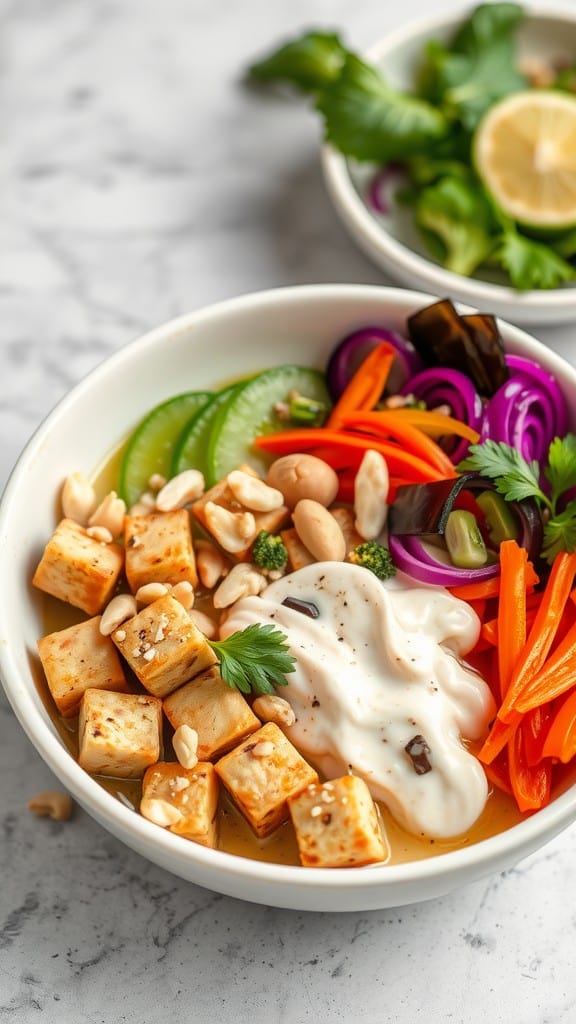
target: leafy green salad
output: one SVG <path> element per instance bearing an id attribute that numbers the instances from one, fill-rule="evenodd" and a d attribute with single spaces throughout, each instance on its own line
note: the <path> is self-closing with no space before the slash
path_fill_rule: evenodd
<path id="1" fill-rule="evenodd" d="M 516 2 L 484 3 L 473 10 L 448 42 L 433 40 L 425 45 L 410 93 L 393 88 L 386 80 L 386 69 L 378 69 L 349 50 L 336 32 L 310 31 L 284 45 L 249 69 L 250 80 L 264 83 L 285 82 L 310 97 L 323 120 L 326 140 L 351 160 L 401 169 L 401 183 L 394 200 L 411 208 L 419 230 L 432 256 L 449 270 L 468 277 L 481 268 L 495 267 L 505 272 L 512 286 L 519 290 L 556 288 L 576 279 L 576 226 L 571 224 L 548 235 L 528 229 L 504 211 L 484 185 L 475 160 L 474 142 L 478 127 L 488 111 L 505 98 L 535 86 L 519 63 L 516 35 L 526 11 Z M 572 66 L 550 67 L 546 88 L 572 97 L 576 92 L 576 54 Z"/>

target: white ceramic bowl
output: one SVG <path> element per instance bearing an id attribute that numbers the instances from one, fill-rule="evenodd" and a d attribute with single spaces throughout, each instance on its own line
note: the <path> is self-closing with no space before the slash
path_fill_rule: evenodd
<path id="1" fill-rule="evenodd" d="M 435 261 L 425 246 L 414 223 L 413 210 L 396 205 L 391 197 L 387 214 L 376 213 L 367 200 L 368 188 L 377 168 L 370 164 L 360 164 L 346 159 L 331 146 L 324 146 L 322 154 L 323 170 L 327 189 L 342 223 L 361 249 L 394 280 L 409 287 L 418 288 L 474 305 L 485 312 L 496 313 L 514 322 L 525 324 L 549 324 L 570 321 L 576 317 L 576 283 L 548 291 L 518 292 L 506 284 L 504 276 L 497 271 L 465 277 L 446 270 Z M 368 51 L 366 59 L 382 69 L 388 82 L 399 89 L 410 89 L 427 40 L 436 39 L 443 41 L 450 37 L 461 20 L 453 15 L 433 15 L 389 34 Z M 529 15 L 518 31 L 518 52 L 523 57 L 535 57 L 545 60 L 563 55 L 576 55 L 576 16 L 574 12 L 529 8 Z M 391 194 L 398 183 L 391 179 Z"/>
<path id="2" fill-rule="evenodd" d="M 508 868 L 552 838 L 576 818 L 576 784 L 535 815 L 503 833 L 468 848 L 413 863 L 357 869 L 316 870 L 262 863 L 207 849 L 166 832 L 123 805 L 83 771 L 66 750 L 35 686 L 31 664 L 36 660 L 36 642 L 42 631 L 39 596 L 30 585 L 31 575 L 55 523 L 56 501 L 63 480 L 72 469 L 95 470 L 149 408 L 186 387 L 203 389 L 264 366 L 292 362 L 322 366 L 334 343 L 355 328 L 378 323 L 402 330 L 408 314 L 432 301 L 429 295 L 367 286 L 320 285 L 276 290 L 232 300 L 172 321 L 122 349 L 73 389 L 34 434 L 14 470 L 0 505 L 0 575 L 3 597 L 0 606 L 0 672 L 9 701 L 31 741 L 66 789 L 101 825 L 146 858 L 181 877 L 220 892 L 259 903 L 308 910 L 360 910 L 381 908 L 429 899 L 488 874 Z M 576 371 L 517 328 L 502 325 L 509 350 L 531 354 L 557 374 L 574 408 Z"/>

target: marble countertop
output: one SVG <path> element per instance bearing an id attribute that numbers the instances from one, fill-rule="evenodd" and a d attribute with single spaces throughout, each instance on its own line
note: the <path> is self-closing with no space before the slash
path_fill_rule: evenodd
<path id="1" fill-rule="evenodd" d="M 318 160 L 319 124 L 304 102 L 253 93 L 242 84 L 242 71 L 252 59 L 288 35 L 311 26 L 340 28 L 351 45 L 363 48 L 386 29 L 427 11 L 427 0 L 403 0 L 403 4 L 314 0 L 164 0 L 1 0 L 0 105 L 2 136 L 0 207 L 0 335 L 2 374 L 0 409 L 0 486 L 32 431 L 60 397 L 97 363 L 138 334 L 176 315 L 228 296 L 278 285 L 339 281 L 385 283 L 382 274 L 359 253 L 340 228 L 325 193 Z M 576 829 L 570 829 L 515 869 L 428 904 L 371 913 L 308 914 L 252 906 L 199 889 L 166 873 L 124 847 L 78 809 L 66 825 L 35 818 L 25 809 L 29 797 L 56 784 L 0 697 L 0 866 L 0 1019 L 13 1022 L 162 1024 L 166 1021 L 276 1022 L 431 1021 L 567 1024 L 576 1018 L 574 875 Z M 576 358 L 572 325 L 539 330 L 542 340 L 571 360 Z"/>

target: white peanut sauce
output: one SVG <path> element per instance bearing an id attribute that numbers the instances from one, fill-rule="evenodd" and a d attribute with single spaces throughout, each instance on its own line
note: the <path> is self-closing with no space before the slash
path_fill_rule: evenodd
<path id="1" fill-rule="evenodd" d="M 220 629 L 222 637 L 257 622 L 277 625 L 287 636 L 291 652 L 297 659 L 297 669 L 287 677 L 289 684 L 277 691 L 293 705 L 297 721 L 284 731 L 297 748 L 327 779 L 351 772 L 366 780 L 374 798 L 388 806 L 393 816 L 410 832 L 443 839 L 463 834 L 483 812 L 489 789 L 481 763 L 465 748 L 464 741 L 482 738 L 496 709 L 487 683 L 461 660 L 478 640 L 480 622 L 474 611 L 443 588 L 418 585 L 400 574 L 384 584 L 366 569 L 347 563 L 326 562 L 310 565 L 269 585 L 259 596 L 241 599 L 233 608 Z M 405 748 L 417 737 L 424 737 L 428 750 L 429 769 L 420 775 Z M 319 616 L 314 619 L 281 603 L 288 597 L 314 604 Z"/>

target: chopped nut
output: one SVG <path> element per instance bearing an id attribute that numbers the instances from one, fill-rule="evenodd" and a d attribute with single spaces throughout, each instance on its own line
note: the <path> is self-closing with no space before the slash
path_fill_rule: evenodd
<path id="1" fill-rule="evenodd" d="M 252 563 L 239 563 L 234 566 L 215 592 L 213 599 L 214 607 L 218 609 L 229 607 L 242 597 L 259 594 L 267 585 L 266 577 L 256 569 Z"/>
<path id="2" fill-rule="evenodd" d="M 158 582 L 144 584 L 137 589 L 135 596 L 136 601 L 138 605 L 148 605 L 168 593 L 171 588 L 170 584 Z"/>
<path id="3" fill-rule="evenodd" d="M 143 799 L 140 804 L 140 813 L 148 820 L 162 827 L 169 827 L 179 822 L 182 818 L 182 814 L 180 810 L 167 801 L 157 798 Z"/>
<path id="4" fill-rule="evenodd" d="M 274 751 L 274 744 L 270 741 L 264 740 L 254 745 L 250 751 L 253 757 L 262 758 L 270 756 Z"/>
<path id="5" fill-rule="evenodd" d="M 183 507 L 196 500 L 203 494 L 205 486 L 204 478 L 201 472 L 191 468 L 180 473 L 167 482 L 158 493 L 156 499 L 156 508 L 160 511 L 172 511 Z"/>
<path id="6" fill-rule="evenodd" d="M 119 594 L 111 600 L 104 610 L 101 619 L 99 628 L 102 635 L 107 636 L 112 634 L 123 623 L 137 614 L 137 605 L 136 600 L 131 594 Z"/>
<path id="7" fill-rule="evenodd" d="M 184 580 L 174 585 L 171 591 L 172 596 L 187 610 L 189 610 L 193 607 L 194 601 L 194 590 L 192 585 L 188 580 Z"/>
<path id="8" fill-rule="evenodd" d="M 115 491 L 111 491 L 106 496 L 90 517 L 88 523 L 90 527 L 100 527 L 109 531 L 112 539 L 116 539 L 123 533 L 124 527 L 124 520 L 126 513 L 126 506 L 124 501 L 118 497 Z"/>
<path id="9" fill-rule="evenodd" d="M 86 528 L 86 534 L 95 540 L 103 544 L 110 544 L 114 539 L 109 529 L 103 526 L 93 525 Z"/>
<path id="10" fill-rule="evenodd" d="M 187 724 L 182 724 L 175 730 L 172 741 L 175 754 L 182 767 L 189 769 L 194 767 L 198 761 L 198 745 L 199 739 L 197 731 Z"/>
<path id="11" fill-rule="evenodd" d="M 246 508 L 256 511 L 272 511 L 281 507 L 284 503 L 284 498 L 281 491 L 268 485 L 265 481 L 241 470 L 234 470 L 227 475 L 227 483 L 237 501 Z"/>
<path id="12" fill-rule="evenodd" d="M 34 814 L 38 816 L 47 816 L 56 821 L 65 821 L 70 819 L 73 809 L 73 805 L 71 797 L 67 793 L 58 791 L 46 791 L 38 794 L 28 802 L 28 809 Z"/>
<path id="13" fill-rule="evenodd" d="M 162 489 L 165 485 L 167 481 L 163 475 L 158 473 L 154 473 L 148 480 L 148 486 L 151 491 L 158 491 Z"/>
<path id="14" fill-rule="evenodd" d="M 254 515 L 250 512 L 233 512 L 211 501 L 207 501 L 204 510 L 208 527 L 214 537 L 224 550 L 230 553 L 242 552 L 255 536 L 257 531 Z"/>
<path id="15" fill-rule="evenodd" d="M 192 608 L 189 612 L 190 617 L 199 630 L 205 635 L 207 639 L 211 639 L 217 635 L 217 626 L 213 619 L 204 613 L 196 609 Z"/>
<path id="16" fill-rule="evenodd" d="M 270 721 L 280 726 L 290 726 L 294 724 L 295 720 L 295 714 L 291 705 L 285 699 L 273 694 L 267 694 L 256 698 L 252 706 L 254 713 L 263 721 Z"/>
<path id="17" fill-rule="evenodd" d="M 355 528 L 364 540 L 374 540 L 379 536 L 385 524 L 387 516 L 387 503 L 389 488 L 389 477 L 387 465 L 382 455 L 374 450 L 367 450 L 364 455 L 354 482 L 354 498 Z"/>
<path id="18" fill-rule="evenodd" d="M 88 523 L 88 519 L 96 503 L 96 497 L 94 489 L 83 472 L 74 472 L 67 477 L 62 490 L 61 502 L 64 517 L 70 519 L 83 526 Z"/>
<path id="19" fill-rule="evenodd" d="M 228 564 L 225 556 L 215 545 L 203 540 L 199 540 L 196 544 L 196 561 L 198 574 L 202 585 L 208 589 L 212 589 L 221 578 L 228 570 Z"/>

